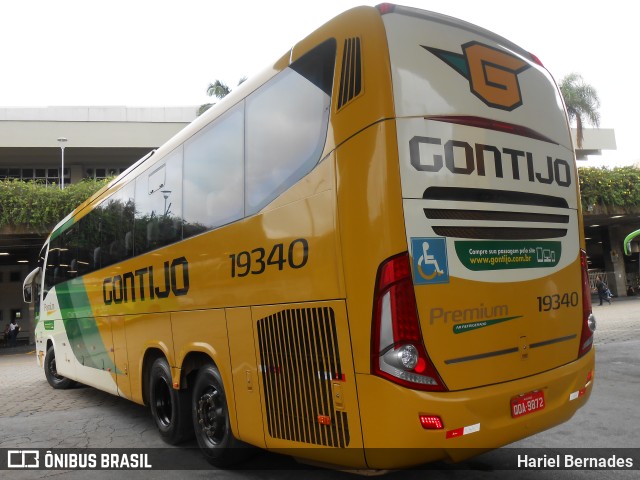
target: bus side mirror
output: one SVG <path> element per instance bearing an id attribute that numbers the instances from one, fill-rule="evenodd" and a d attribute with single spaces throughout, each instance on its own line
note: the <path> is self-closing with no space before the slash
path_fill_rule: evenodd
<path id="1" fill-rule="evenodd" d="M 23 299 L 25 303 L 31 303 L 34 301 L 34 297 L 33 293 L 34 289 L 34 282 L 39 280 L 40 276 L 40 267 L 37 267 L 26 277 L 23 283 Z"/>
<path id="2" fill-rule="evenodd" d="M 23 298 L 25 303 L 29 303 L 29 304 L 33 302 L 33 296 L 32 291 L 33 289 L 31 284 L 27 285 L 23 285 Z"/>

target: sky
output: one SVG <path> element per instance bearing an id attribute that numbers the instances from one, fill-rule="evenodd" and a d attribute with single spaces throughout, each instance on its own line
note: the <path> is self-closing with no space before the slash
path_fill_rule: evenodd
<path id="1" fill-rule="evenodd" d="M 356 5 L 377 5 L 380 1 L 354 0 L 233 0 L 226 2 L 215 0 L 7 0 L 0 3 L 0 107 L 59 106 L 175 106 L 198 105 L 212 101 L 206 94 L 207 85 L 218 78 L 233 88 L 241 77 L 260 71 L 290 49 L 293 44 L 336 15 Z M 637 22 L 640 6 L 634 2 L 606 2 L 590 0 L 538 0 L 534 3 L 508 0 L 404 0 L 400 3 L 457 17 L 498 33 L 536 55 L 558 82 L 570 72 L 577 72 L 598 91 L 601 103 L 601 127 L 615 129 L 617 149 L 578 165 L 599 166 L 621 166 L 640 162 L 640 151 L 636 146 L 640 96 L 635 91 L 640 75 L 640 58 L 634 49 L 639 44 Z"/>

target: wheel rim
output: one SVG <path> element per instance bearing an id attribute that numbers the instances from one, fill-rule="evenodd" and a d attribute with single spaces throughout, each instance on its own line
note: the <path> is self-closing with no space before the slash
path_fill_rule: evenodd
<path id="1" fill-rule="evenodd" d="M 49 362 L 48 366 L 49 372 L 53 378 L 57 380 L 61 380 L 64 378 L 63 377 L 57 374 L 56 363 L 55 356 L 52 356 L 52 357 Z"/>
<path id="2" fill-rule="evenodd" d="M 171 395 L 169 386 L 164 379 L 158 379 L 154 385 L 154 401 L 156 416 L 159 422 L 165 427 L 169 426 L 171 424 L 172 416 L 172 410 Z"/>
<path id="3" fill-rule="evenodd" d="M 219 391 L 214 388 L 211 388 L 202 394 L 198 402 L 197 413 L 197 419 L 201 429 L 203 438 L 211 444 L 218 445 L 224 441 L 226 430 L 227 417 L 224 401 Z"/>

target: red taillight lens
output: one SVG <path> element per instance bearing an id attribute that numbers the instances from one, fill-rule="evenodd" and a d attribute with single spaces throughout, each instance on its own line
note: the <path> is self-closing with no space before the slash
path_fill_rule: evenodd
<path id="1" fill-rule="evenodd" d="M 580 255 L 582 275 L 582 295 L 583 319 L 581 336 L 578 357 L 585 355 L 592 348 L 593 342 L 593 337 L 596 327 L 596 323 L 595 318 L 592 312 L 591 296 L 591 292 L 588 275 L 588 265 L 586 253 L 584 250 L 580 250 Z"/>
<path id="2" fill-rule="evenodd" d="M 592 369 L 588 374 L 585 383 L 585 387 L 589 385 L 593 379 L 594 377 L 594 372 Z"/>
<path id="3" fill-rule="evenodd" d="M 396 8 L 396 4 L 385 3 L 383 3 L 376 6 L 382 16 L 389 13 L 393 13 Z"/>
<path id="4" fill-rule="evenodd" d="M 379 268 L 374 299 L 374 308 L 371 357 L 372 373 L 390 380 L 398 384 L 414 389 L 434 391 L 446 391 L 445 386 L 428 356 L 424 346 L 418 318 L 417 307 L 411 275 L 408 252 L 387 259 Z"/>
<path id="5" fill-rule="evenodd" d="M 439 416 L 431 415 L 426 415 L 420 414 L 419 417 L 420 422 L 423 428 L 426 429 L 439 430 L 444 428 L 443 422 Z"/>
<path id="6" fill-rule="evenodd" d="M 529 53 L 533 62 L 540 66 L 544 68 L 544 66 L 540 59 L 535 55 L 530 52 Z"/>

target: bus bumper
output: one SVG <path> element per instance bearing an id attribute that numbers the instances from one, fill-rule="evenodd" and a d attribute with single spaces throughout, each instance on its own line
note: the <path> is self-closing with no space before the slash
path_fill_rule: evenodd
<path id="1" fill-rule="evenodd" d="M 570 364 L 536 375 L 504 383 L 455 392 L 424 392 L 403 388 L 379 377 L 367 374 L 357 374 L 357 383 L 360 400 L 363 435 L 367 465 L 372 469 L 385 469 L 402 468 L 440 460 L 457 462 L 478 454 L 513 442 L 550 428 L 569 420 L 579 408 L 585 404 L 591 394 L 595 361 L 595 348 L 587 354 Z M 544 391 L 544 408 L 515 418 L 511 415 L 511 399 L 535 391 Z M 422 427 L 419 415 L 438 415 L 442 420 L 443 428 L 439 430 L 428 430 Z"/>

